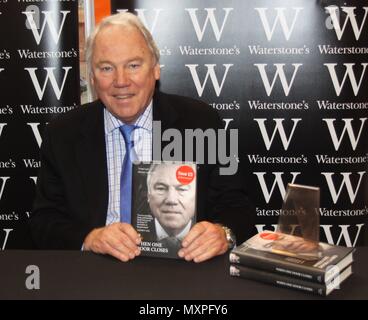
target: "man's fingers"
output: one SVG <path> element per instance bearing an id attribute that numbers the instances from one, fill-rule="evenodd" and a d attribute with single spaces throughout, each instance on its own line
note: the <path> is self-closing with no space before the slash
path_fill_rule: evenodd
<path id="1" fill-rule="evenodd" d="M 207 260 L 215 256 L 219 255 L 221 251 L 218 243 L 215 243 L 211 245 L 205 250 L 203 251 L 197 251 L 193 252 L 193 255 L 192 260 L 197 263 L 200 262 Z"/>
<path id="2" fill-rule="evenodd" d="M 196 255 L 193 259 L 193 261 L 197 263 L 202 262 L 211 258 L 218 255 L 225 253 L 227 250 L 227 245 L 223 245 L 219 248 L 213 247 L 200 254 Z"/>
<path id="3" fill-rule="evenodd" d="M 122 248 L 120 248 L 120 250 L 108 244 L 106 244 L 106 253 L 124 262 L 126 262 L 134 258 L 135 257 L 128 253 L 128 251 L 127 251 Z"/>
<path id="4" fill-rule="evenodd" d="M 179 252 L 179 256 L 183 258 L 188 261 L 193 260 L 196 262 L 200 262 L 209 259 L 214 256 L 225 253 L 228 249 L 228 245 L 223 229 L 218 225 L 207 222 L 202 222 L 195 225 L 184 240 L 187 241 L 186 246 L 183 245 L 183 247 Z M 193 233 L 191 231 L 194 230 Z"/>
<path id="5" fill-rule="evenodd" d="M 186 253 L 192 253 L 196 250 L 198 250 L 202 248 L 207 248 L 209 244 L 213 244 L 216 241 L 217 235 L 213 234 L 202 233 L 202 234 L 193 240 L 187 247 L 183 249 L 185 252 Z"/>
<path id="6" fill-rule="evenodd" d="M 117 239 L 113 237 L 110 239 L 105 239 L 107 240 L 100 243 L 100 253 L 109 254 L 123 261 L 127 261 L 134 258 L 138 255 L 140 254 L 140 250 L 135 250 L 128 247 L 125 243 L 121 241 L 117 241 Z"/>
<path id="7" fill-rule="evenodd" d="M 120 231 L 121 231 L 128 236 L 131 240 L 133 242 L 137 245 L 140 244 L 141 240 L 141 237 L 132 226 L 132 225 L 125 223 L 118 223 L 118 225 L 117 225 Z"/>
<path id="8" fill-rule="evenodd" d="M 132 258 L 140 253 L 140 249 L 138 247 L 127 234 L 124 233 L 120 231 L 110 235 L 110 237 L 106 240 L 108 245 L 120 251 L 121 252 L 125 252 Z"/>
<path id="9" fill-rule="evenodd" d="M 87 245 L 87 250 L 92 250 L 93 252 L 112 255 L 122 261 L 127 261 L 131 259 L 140 254 L 140 250 L 137 244 L 139 237 L 134 228 L 127 224 L 120 223 L 116 223 L 105 227 L 94 230 L 86 239 L 88 238 Z"/>
<path id="10" fill-rule="evenodd" d="M 222 254 L 226 252 L 228 248 L 228 244 L 221 239 L 217 237 L 213 236 L 212 238 L 206 238 L 206 240 L 196 247 L 191 250 L 183 249 L 182 257 L 187 261 L 194 260 L 194 262 L 200 262 L 211 258 L 212 257 Z"/>
<path id="11" fill-rule="evenodd" d="M 206 222 L 200 222 L 196 224 L 195 224 L 191 230 L 189 232 L 182 242 L 182 246 L 185 248 L 187 247 L 197 238 L 203 233 L 206 231 Z"/>
<path id="12" fill-rule="evenodd" d="M 139 249 L 138 245 L 140 242 L 140 238 L 134 229 L 129 225 L 126 225 L 130 227 L 126 227 L 119 225 L 118 228 L 114 234 L 115 238 L 113 239 L 116 243 L 110 243 L 115 246 L 119 246 L 120 243 L 123 243 L 126 247 L 135 252 Z"/>
<path id="13" fill-rule="evenodd" d="M 183 253 L 183 258 L 188 261 L 192 260 L 196 257 L 200 255 L 201 255 L 207 251 L 213 251 L 215 246 L 216 246 L 216 239 L 214 238 L 207 238 L 206 241 L 201 242 L 197 241 L 200 239 L 196 239 L 188 248 L 183 249 L 184 255 Z"/>

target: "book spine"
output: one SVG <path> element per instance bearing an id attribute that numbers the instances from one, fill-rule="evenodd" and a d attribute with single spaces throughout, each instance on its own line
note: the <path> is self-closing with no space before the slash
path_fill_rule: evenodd
<path id="1" fill-rule="evenodd" d="M 278 259 L 274 259 L 267 257 L 258 256 L 250 254 L 244 253 L 239 254 L 231 252 L 229 257 L 231 263 L 236 264 L 242 265 L 253 268 L 259 269 L 286 276 L 303 280 L 310 281 L 318 283 L 325 283 L 325 275 L 323 270 L 314 270 L 308 267 L 298 264 L 289 262 L 285 260 Z"/>
<path id="2" fill-rule="evenodd" d="M 281 287 L 293 289 L 322 296 L 326 296 L 326 286 L 324 285 L 313 282 L 305 281 L 291 277 L 284 276 L 279 274 L 268 272 L 261 270 L 251 268 L 241 265 L 236 265 L 232 264 L 230 267 L 230 275 L 233 276 L 257 281 L 278 286 Z"/>

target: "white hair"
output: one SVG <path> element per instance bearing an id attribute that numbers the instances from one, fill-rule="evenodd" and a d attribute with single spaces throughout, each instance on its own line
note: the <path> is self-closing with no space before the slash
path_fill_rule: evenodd
<path id="1" fill-rule="evenodd" d="M 131 13 L 127 12 L 122 12 L 107 17 L 101 20 L 94 30 L 88 38 L 86 45 L 86 58 L 88 70 L 92 75 L 92 59 L 95 41 L 96 37 L 103 28 L 114 25 L 118 25 L 124 27 L 134 27 L 141 33 L 145 40 L 148 47 L 151 52 L 154 59 L 156 65 L 159 61 L 160 57 L 160 53 L 158 48 L 156 44 L 153 39 L 152 35 L 137 16 Z"/>

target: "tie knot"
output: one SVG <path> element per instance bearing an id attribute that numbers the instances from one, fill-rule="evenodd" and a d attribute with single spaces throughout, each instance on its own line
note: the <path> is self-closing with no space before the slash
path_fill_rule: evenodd
<path id="1" fill-rule="evenodd" d="M 181 241 L 176 237 L 171 236 L 164 238 L 161 242 L 165 245 L 171 247 L 180 247 L 181 245 Z"/>
<path id="2" fill-rule="evenodd" d="M 133 130 L 137 128 L 137 126 L 133 125 L 122 125 L 124 126 L 120 126 L 119 129 L 123 136 L 126 145 L 127 144 L 131 144 L 131 135 L 133 131 Z"/>

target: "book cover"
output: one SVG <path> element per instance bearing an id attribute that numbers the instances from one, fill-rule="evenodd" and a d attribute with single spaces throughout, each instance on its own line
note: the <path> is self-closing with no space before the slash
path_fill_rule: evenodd
<path id="1" fill-rule="evenodd" d="M 241 264 L 252 268 L 265 270 L 269 272 L 282 274 L 287 276 L 320 283 L 326 283 L 335 277 L 344 269 L 353 262 L 353 254 L 354 248 L 343 247 L 320 242 L 318 245 L 318 258 L 315 257 L 315 248 L 313 248 L 313 255 L 308 255 L 308 243 L 299 237 L 270 231 L 264 231 L 252 237 L 239 246 L 233 249 L 230 253 L 229 260 L 234 264 Z M 294 251 L 287 251 L 293 246 Z M 299 247 L 299 251 L 294 250 Z"/>
<path id="2" fill-rule="evenodd" d="M 184 162 L 165 162 L 153 161 L 155 162 L 133 164 L 132 181 L 132 225 L 142 237 L 142 241 L 140 247 L 142 256 L 174 258 L 179 258 L 178 253 L 181 247 L 182 240 L 187 234 L 196 221 L 196 198 L 197 168 L 194 163 Z"/>
<path id="3" fill-rule="evenodd" d="M 349 277 L 352 273 L 352 266 L 350 265 L 344 269 L 341 273 L 327 283 L 318 283 L 310 281 L 301 280 L 294 277 L 290 277 L 277 273 L 268 272 L 263 270 L 251 268 L 243 265 L 235 265 L 233 263 L 230 267 L 230 275 L 233 276 L 258 281 L 269 284 L 276 285 L 282 287 L 294 289 L 306 292 L 323 296 L 327 296 L 334 290 L 340 288 L 341 283 Z"/>

